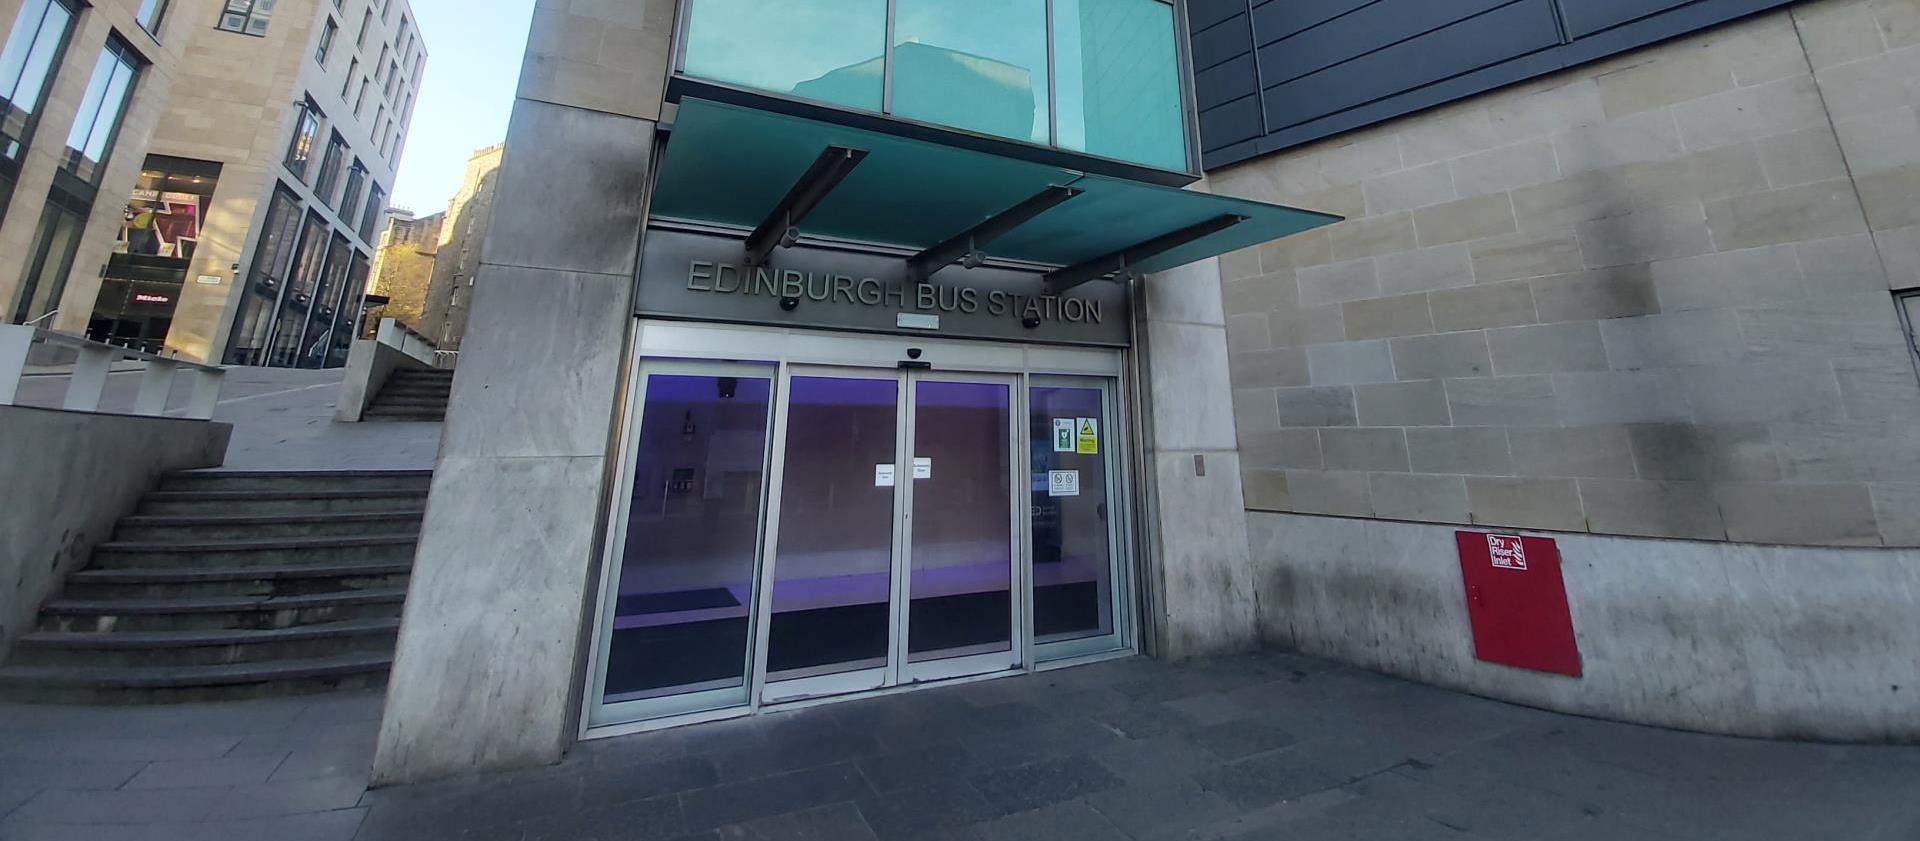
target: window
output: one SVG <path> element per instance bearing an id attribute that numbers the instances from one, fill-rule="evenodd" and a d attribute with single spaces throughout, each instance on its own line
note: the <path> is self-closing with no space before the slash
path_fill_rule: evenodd
<path id="1" fill-rule="evenodd" d="M 327 64 L 336 35 L 338 26 L 330 16 L 325 22 L 316 49 L 315 60 L 323 69 Z"/>
<path id="2" fill-rule="evenodd" d="M 129 47 L 115 37 L 109 39 L 96 63 L 68 137 L 62 167 L 88 185 L 97 182 L 131 94 L 139 68 L 138 60 Z"/>
<path id="3" fill-rule="evenodd" d="M 350 167 L 342 197 L 338 206 L 340 217 L 345 224 L 351 225 L 359 208 L 359 204 L 369 171 L 357 157 Z"/>
<path id="4" fill-rule="evenodd" d="M 1896 293 L 1896 301 L 1899 306 L 1899 314 L 1906 331 L 1910 347 L 1920 362 L 1920 290 L 1910 290 Z"/>
<path id="5" fill-rule="evenodd" d="M 171 0 L 142 0 L 136 12 L 136 22 L 149 33 L 157 37 L 169 6 Z"/>
<path id="6" fill-rule="evenodd" d="M 356 48 L 364 48 L 373 15 L 371 7 L 363 14 L 363 18 L 356 39 Z"/>
<path id="7" fill-rule="evenodd" d="M 12 313 L 12 321 L 22 323 L 41 318 L 59 307 L 91 206 L 90 202 L 75 202 L 56 186 L 51 192 L 39 222 L 29 254 L 28 263 Z"/>
<path id="8" fill-rule="evenodd" d="M 689 5 L 688 42 L 684 55 L 687 74 L 876 111 L 882 110 L 883 68 L 886 49 L 888 0 L 795 0 L 769 4 L 759 0 L 700 0 Z M 782 45 L 779 61 L 765 60 L 772 45 Z"/>
<path id="9" fill-rule="evenodd" d="M 341 91 L 341 97 L 343 101 L 349 98 L 351 94 L 353 82 L 358 73 L 360 64 L 357 58 L 351 60 L 349 70 L 345 77 Z"/>
<path id="10" fill-rule="evenodd" d="M 388 99 L 392 98 L 399 81 L 399 67 L 397 62 L 390 62 L 384 94 Z"/>
<path id="11" fill-rule="evenodd" d="M 414 56 L 411 76 L 417 86 L 419 80 L 424 58 L 424 52 L 417 52 Z"/>
<path id="12" fill-rule="evenodd" d="M 371 189 L 367 205 L 359 227 L 359 232 L 362 240 L 366 242 L 373 242 L 375 230 L 386 208 L 386 192 L 376 183 Z"/>
<path id="13" fill-rule="evenodd" d="M 225 0 L 225 6 L 216 28 L 228 31 L 256 36 L 265 36 L 276 0 Z"/>
<path id="14" fill-rule="evenodd" d="M 379 58 L 375 61 L 375 81 L 382 81 L 386 66 L 391 62 L 388 61 L 390 50 L 388 45 L 383 44 Z"/>
<path id="15" fill-rule="evenodd" d="M 901 116 L 1000 136 L 1045 143 L 1051 138 L 1048 92 L 1047 0 L 978 0 L 958 5 L 940 0 L 896 0 L 891 111 Z"/>
<path id="16" fill-rule="evenodd" d="M 247 277 L 245 297 L 238 310 L 225 361 L 229 364 L 255 365 L 264 363 L 268 339 L 292 254 L 301 214 L 300 204 L 295 194 L 284 185 L 276 185 L 254 252 L 252 267 Z"/>
<path id="17" fill-rule="evenodd" d="M 0 217 L 9 203 L 25 150 L 71 29 L 75 11 L 65 0 L 28 0 L 17 15 L 4 49 L 0 51 Z"/>
<path id="18" fill-rule="evenodd" d="M 386 113 L 386 105 L 380 104 L 377 109 L 375 118 L 371 124 L 372 128 L 369 134 L 369 138 L 377 140 L 379 136 L 379 128 L 383 123 Z"/>
<path id="19" fill-rule="evenodd" d="M 320 114 L 318 106 L 309 98 L 298 107 L 294 130 L 284 162 L 287 168 L 297 179 L 305 180 L 320 126 Z"/>
<path id="20" fill-rule="evenodd" d="M 1059 146 L 1116 159 L 1129 160 L 1175 170 L 1187 169 L 1185 129 L 1172 7 L 1154 0 L 1054 0 L 1054 52 Z"/>
<path id="21" fill-rule="evenodd" d="M 335 131 L 330 137 L 314 186 L 315 193 L 322 202 L 333 205 L 339 184 L 346 150 L 346 141 Z"/>

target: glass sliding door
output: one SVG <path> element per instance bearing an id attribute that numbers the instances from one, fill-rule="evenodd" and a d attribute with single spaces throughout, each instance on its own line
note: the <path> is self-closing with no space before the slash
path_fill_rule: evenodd
<path id="1" fill-rule="evenodd" d="M 768 697 L 786 698 L 870 689 L 884 684 L 892 647 L 894 568 L 898 501 L 899 381 L 893 372 L 878 376 L 850 372 L 792 374 L 787 385 L 779 513 L 766 654 Z"/>
<path id="2" fill-rule="evenodd" d="M 604 724 L 746 704 L 765 471 L 776 370 L 771 366 L 696 362 L 643 364 L 635 392 L 635 427 L 629 435 L 623 514 L 616 521 L 617 564 L 609 573 L 601 624 L 600 663 L 590 724 Z"/>
<path id="3" fill-rule="evenodd" d="M 1117 550 L 1124 537 L 1115 508 L 1119 486 L 1113 421 L 1115 413 L 1110 381 L 1099 379 L 1032 377 L 1028 397 L 1030 531 L 1032 544 L 1031 598 L 1036 659 L 1044 660 L 1098 653 L 1124 647 L 1121 618 L 1124 568 Z"/>

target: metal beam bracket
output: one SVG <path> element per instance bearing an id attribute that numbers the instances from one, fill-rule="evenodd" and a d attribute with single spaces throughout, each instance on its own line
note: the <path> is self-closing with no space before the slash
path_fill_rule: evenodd
<path id="1" fill-rule="evenodd" d="M 1048 210 L 1085 192 L 1077 188 L 1053 185 L 968 229 L 958 233 L 908 259 L 909 277 L 916 282 L 922 282 L 936 272 L 956 262 L 961 262 L 968 268 L 977 268 L 988 256 L 981 250 L 991 243 Z"/>
<path id="2" fill-rule="evenodd" d="M 840 183 L 868 155 L 867 151 L 833 144 L 824 150 L 763 221 L 755 228 L 746 241 L 746 263 L 750 266 L 763 266 L 775 247 L 791 247 L 800 237 L 799 225 Z"/>
<path id="3" fill-rule="evenodd" d="M 1136 264 L 1231 227 L 1244 221 L 1249 217 L 1232 214 L 1225 214 L 1191 226 L 1173 231 L 1124 249 L 1077 264 L 1052 271 L 1044 276 L 1045 294 L 1058 295 L 1091 280 L 1112 276 L 1124 276 Z"/>

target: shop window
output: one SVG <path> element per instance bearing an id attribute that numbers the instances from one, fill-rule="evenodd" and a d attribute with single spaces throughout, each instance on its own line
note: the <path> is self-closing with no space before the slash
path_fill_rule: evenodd
<path id="1" fill-rule="evenodd" d="M 131 95 L 139 69 L 139 61 L 128 47 L 116 37 L 109 39 L 96 63 L 68 137 L 62 168 L 87 184 L 97 182 Z"/>
<path id="2" fill-rule="evenodd" d="M 1049 142 L 1047 0 L 979 0 L 961 5 L 939 0 L 896 0 L 891 112 L 901 116 L 996 135 L 1044 143 Z"/>
<path id="3" fill-rule="evenodd" d="M 0 52 L 0 220 L 4 218 L 27 146 L 72 27 L 76 9 L 64 0 L 28 0 L 16 16 L 4 47 Z"/>
<path id="4" fill-rule="evenodd" d="M 338 26 L 330 16 L 325 22 L 316 49 L 315 60 L 323 68 L 327 65 L 332 47 L 337 34 Z"/>
<path id="5" fill-rule="evenodd" d="M 309 98 L 298 105 L 294 131 L 284 161 L 286 167 L 298 180 L 305 181 L 320 128 L 321 113 L 315 103 Z"/>
<path id="6" fill-rule="evenodd" d="M 108 270 L 110 275 L 139 280 L 184 281 L 187 265 L 196 251 L 206 207 L 218 183 L 221 164 L 217 162 L 149 154 L 123 213 L 123 220 Z"/>
<path id="7" fill-rule="evenodd" d="M 225 0 L 225 5 L 217 24 L 217 28 L 227 31 L 262 37 L 266 34 L 276 0 Z"/>
<path id="8" fill-rule="evenodd" d="M 238 310 L 226 357 L 226 364 L 256 365 L 265 364 L 268 337 L 285 284 L 287 268 L 292 257 L 301 216 L 300 202 L 293 192 L 283 185 L 277 185 L 255 246 L 253 264 L 246 278 L 243 300 Z"/>
<path id="9" fill-rule="evenodd" d="M 346 141 L 335 131 L 330 137 L 314 186 L 315 194 L 323 203 L 334 206 L 338 191 L 342 169 L 345 163 Z"/>
<path id="10" fill-rule="evenodd" d="M 171 0 L 142 0 L 136 12 L 136 22 L 149 33 L 158 36 Z"/>
<path id="11" fill-rule="evenodd" d="M 301 357 L 302 339 L 309 315 L 317 306 L 316 292 L 322 281 L 328 247 L 329 230 L 325 221 L 319 214 L 308 211 L 287 283 L 281 296 L 278 315 L 267 352 L 267 364 L 276 367 L 294 367 Z"/>

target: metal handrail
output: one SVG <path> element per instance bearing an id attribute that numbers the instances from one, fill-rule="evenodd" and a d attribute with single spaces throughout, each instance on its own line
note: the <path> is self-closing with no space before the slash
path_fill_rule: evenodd
<path id="1" fill-rule="evenodd" d="M 163 415 L 177 375 L 185 373 L 192 391 L 184 416 L 193 419 L 211 419 L 224 378 L 224 369 L 93 341 L 79 336 L 22 324 L 0 326 L 0 405 L 15 405 L 20 383 L 26 372 L 28 356 L 35 343 L 68 347 L 78 351 L 61 408 L 73 411 L 97 412 L 112 365 L 121 359 L 146 363 L 132 413 L 155 416 Z"/>
<path id="2" fill-rule="evenodd" d="M 29 320 L 23 323 L 23 326 L 32 327 L 59 314 L 61 310 L 57 308 L 34 319 Z"/>

